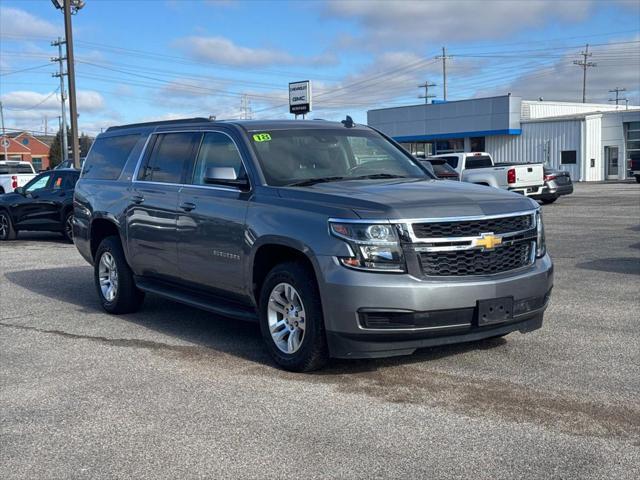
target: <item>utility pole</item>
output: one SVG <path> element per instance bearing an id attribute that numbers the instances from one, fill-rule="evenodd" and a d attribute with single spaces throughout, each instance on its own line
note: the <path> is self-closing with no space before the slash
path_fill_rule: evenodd
<path id="1" fill-rule="evenodd" d="M 45 136 L 48 136 L 48 117 L 45 113 L 44 118 L 44 130 Z"/>
<path id="2" fill-rule="evenodd" d="M 437 96 L 433 94 L 429 95 L 428 91 L 430 87 L 433 87 L 437 85 L 434 83 L 430 83 L 429 81 L 425 81 L 425 83 L 417 86 L 419 87 L 417 88 L 424 88 L 425 90 L 425 94 L 423 95 L 419 95 L 418 98 L 424 98 L 425 100 L 425 104 L 429 104 L 428 103 L 429 98 L 434 98 Z"/>
<path id="3" fill-rule="evenodd" d="M 3 109 L 2 103 L 0 100 L 0 118 L 3 138 L 2 139 L 2 144 L 4 152 L 4 155 L 3 160 L 8 160 L 8 155 L 7 150 L 9 142 L 7 137 L 6 136 L 4 120 Z"/>
<path id="4" fill-rule="evenodd" d="M 251 119 L 252 115 L 250 101 L 247 94 L 243 94 L 241 98 L 241 114 L 243 119 Z"/>
<path id="5" fill-rule="evenodd" d="M 85 0 L 51 0 L 55 8 L 63 11 L 64 17 L 66 48 L 67 72 L 69 91 L 70 123 L 71 124 L 72 140 L 73 162 L 75 168 L 80 168 L 78 133 L 78 119 L 76 99 L 75 74 L 72 28 L 72 20 L 71 15 L 76 13 L 85 6 Z"/>
<path id="6" fill-rule="evenodd" d="M 627 88 L 623 88 L 617 87 L 615 89 L 609 90 L 609 93 L 615 93 L 615 99 L 610 99 L 607 101 L 612 102 L 616 101 L 615 102 L 616 108 L 619 104 L 620 99 L 621 100 L 626 101 L 626 98 L 620 98 L 619 95 L 620 92 L 625 92 Z"/>
<path id="7" fill-rule="evenodd" d="M 594 67 L 598 64 L 586 60 L 593 55 L 589 51 L 589 44 L 586 44 L 585 49 L 581 54 L 583 58 L 582 62 L 577 60 L 573 62 L 574 64 L 583 67 L 583 80 L 582 99 L 582 103 L 586 103 L 586 84 L 587 68 Z"/>
<path id="8" fill-rule="evenodd" d="M 442 59 L 443 82 L 443 100 L 447 102 L 447 78 L 446 61 L 452 57 L 447 56 L 446 53 L 446 47 L 442 46 L 442 54 L 441 56 L 437 56 L 436 59 Z"/>
<path id="9" fill-rule="evenodd" d="M 52 63 L 56 61 L 59 63 L 59 72 L 51 75 L 54 77 L 60 77 L 61 107 L 61 142 L 63 155 L 62 156 L 62 161 L 66 160 L 69 152 L 68 145 L 67 126 L 66 103 L 66 96 L 64 84 L 64 76 L 67 75 L 64 71 L 63 61 L 68 57 L 63 57 L 62 50 L 62 45 L 66 43 L 64 40 L 58 37 L 57 41 L 52 42 L 51 45 L 58 47 L 58 58 L 51 58 Z"/>

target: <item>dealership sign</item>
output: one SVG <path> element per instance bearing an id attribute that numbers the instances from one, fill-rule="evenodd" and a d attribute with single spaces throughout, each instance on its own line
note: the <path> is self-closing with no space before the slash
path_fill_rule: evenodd
<path id="1" fill-rule="evenodd" d="M 306 114 L 312 110 L 312 94 L 310 81 L 303 81 L 299 82 L 289 83 L 289 101 L 290 113 L 297 115 L 300 114 Z"/>

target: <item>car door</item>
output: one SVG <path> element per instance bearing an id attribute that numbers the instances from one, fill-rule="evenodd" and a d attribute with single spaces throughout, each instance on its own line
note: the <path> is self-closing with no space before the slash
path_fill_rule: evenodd
<path id="1" fill-rule="evenodd" d="M 207 169 L 217 167 L 234 168 L 237 178 L 248 178 L 239 149 L 233 139 L 225 133 L 217 131 L 210 131 L 205 133 L 188 180 L 181 190 L 179 196 L 178 229 L 179 234 L 178 249 L 178 259 L 183 280 L 197 285 L 240 295 L 244 294 L 243 262 L 245 239 L 245 221 L 251 189 L 219 184 L 205 183 L 204 178 Z"/>
<path id="2" fill-rule="evenodd" d="M 178 193 L 188 167 L 192 164 L 192 158 L 202 136 L 201 132 L 171 132 L 151 134 L 146 151 L 136 176 L 129 189 L 130 203 L 126 216 L 129 260 L 135 274 L 171 281 L 176 280 L 179 276 L 177 253 L 177 217 Z"/>
<path id="3" fill-rule="evenodd" d="M 24 200 L 15 206 L 13 211 L 16 224 L 16 228 L 26 230 L 32 229 L 36 230 L 41 229 L 45 229 L 50 222 L 51 211 L 50 200 L 53 180 L 54 176 L 54 172 L 48 172 L 37 176 L 25 185 L 23 192 Z"/>

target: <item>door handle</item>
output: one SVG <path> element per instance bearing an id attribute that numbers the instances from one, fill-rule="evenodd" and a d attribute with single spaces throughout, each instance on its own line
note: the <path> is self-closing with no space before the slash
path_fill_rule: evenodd
<path id="1" fill-rule="evenodd" d="M 195 209 L 196 207 L 197 206 L 193 203 L 189 202 L 184 202 L 178 207 L 181 209 L 187 212 L 189 212 Z"/>
<path id="2" fill-rule="evenodd" d="M 131 199 L 133 203 L 140 204 L 144 202 L 144 197 L 141 195 L 133 195 Z"/>

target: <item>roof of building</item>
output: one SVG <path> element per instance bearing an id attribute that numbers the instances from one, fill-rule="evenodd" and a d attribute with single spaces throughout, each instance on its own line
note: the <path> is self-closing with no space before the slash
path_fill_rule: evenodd
<path id="1" fill-rule="evenodd" d="M 572 120 L 581 120 L 587 117 L 598 115 L 626 114 L 629 113 L 640 113 L 640 106 L 639 108 L 635 108 L 615 110 L 599 110 L 563 115 L 545 117 L 526 119 L 522 119 L 520 123 L 527 123 L 548 122 Z"/>

